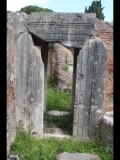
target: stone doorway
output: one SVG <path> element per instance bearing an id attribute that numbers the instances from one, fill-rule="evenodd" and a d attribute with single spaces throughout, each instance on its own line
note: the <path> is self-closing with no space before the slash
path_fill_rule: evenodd
<path id="1" fill-rule="evenodd" d="M 44 64 L 44 107 L 43 111 L 44 109 L 44 113 L 43 120 L 46 112 L 46 102 L 47 86 L 47 77 L 48 61 L 48 46 L 49 42 L 46 42 L 41 39 L 37 36 L 31 33 L 30 33 L 32 37 L 34 44 L 37 48 L 41 50 L 41 54 L 42 60 Z M 72 118 L 72 123 L 73 123 L 74 103 L 75 99 L 76 81 L 76 73 L 77 61 L 77 57 L 79 53 L 79 49 L 75 48 L 74 49 L 73 66 L 72 84 L 72 93 L 71 102 L 70 111 L 68 112 L 59 112 L 55 111 L 51 112 L 50 110 L 49 115 L 58 115 L 56 116 L 60 115 L 59 117 L 59 119 L 62 114 L 63 116 L 64 117 L 68 117 L 69 120 L 70 118 L 70 122 Z M 53 124 L 53 128 L 50 128 L 48 126 L 48 130 L 50 129 L 50 132 L 54 132 L 55 131 L 59 134 L 44 134 L 44 119 L 43 122 L 43 137 L 55 136 L 62 137 L 60 138 L 65 137 L 69 137 L 70 134 L 67 131 L 67 135 L 65 130 L 65 132 L 58 128 L 54 125 Z M 73 128 L 72 130 L 72 136 L 73 134 Z M 67 48 L 69 48 L 68 46 Z"/>
<path id="2" fill-rule="evenodd" d="M 99 122 L 103 103 L 104 93 L 105 76 L 107 55 L 107 49 L 105 45 L 101 39 L 95 37 L 94 31 L 95 29 L 95 23 L 96 15 L 88 13 L 34 13 L 29 16 L 24 13 L 10 13 L 8 17 L 10 21 L 11 26 L 15 29 L 16 47 L 16 68 L 17 74 L 16 87 L 16 96 L 17 120 L 22 119 L 25 125 L 26 130 L 28 125 L 32 120 L 35 125 L 35 132 L 43 137 L 43 110 L 46 110 L 46 98 L 47 68 L 48 46 L 48 42 L 59 42 L 65 46 L 74 48 L 74 60 L 73 91 L 72 95 L 73 95 L 72 105 L 73 113 L 73 135 L 77 137 L 85 138 L 91 137 L 91 135 L 96 126 Z M 44 64 L 44 71 L 43 68 L 43 62 Z M 41 54 L 42 56 L 42 62 L 41 59 Z"/>
<path id="3" fill-rule="evenodd" d="M 69 47 L 65 47 L 59 43 L 54 43 L 54 48 L 49 54 L 51 55 L 48 55 L 48 67 L 49 71 L 51 66 L 51 73 L 52 77 L 48 77 L 52 79 L 54 83 L 54 86 L 48 88 L 47 93 L 48 99 L 47 99 L 50 104 L 46 105 L 45 117 L 44 122 L 44 137 L 51 136 L 64 137 L 68 137 L 69 135 L 73 135 L 73 120 L 72 99 L 73 77 L 73 68 L 74 58 L 73 53 L 69 49 Z M 54 97 L 48 94 L 49 92 L 50 94 L 51 90 L 54 95 Z M 54 102 L 55 106 L 54 108 L 53 104 Z M 49 83 L 48 86 L 50 86 Z M 53 93 L 57 92 L 56 93 L 56 94 Z M 53 102 L 53 103 L 51 102 L 52 100 Z M 68 101 L 67 102 L 67 103 L 64 102 Z M 59 94 L 59 98 L 58 96 Z M 51 100 L 50 98 L 51 96 Z M 68 98 L 69 96 L 69 100 Z"/>

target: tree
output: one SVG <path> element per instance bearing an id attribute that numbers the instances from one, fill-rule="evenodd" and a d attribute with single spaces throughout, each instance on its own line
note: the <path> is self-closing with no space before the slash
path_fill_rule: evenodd
<path id="1" fill-rule="evenodd" d="M 96 17 L 101 20 L 104 20 L 105 17 L 103 13 L 102 12 L 105 7 L 102 7 L 101 2 L 101 0 L 97 1 L 93 1 L 91 5 L 92 6 L 89 6 L 88 10 L 86 6 L 85 8 L 85 12 L 88 13 L 96 13 Z"/>
<path id="2" fill-rule="evenodd" d="M 53 12 L 51 9 L 39 7 L 37 6 L 28 5 L 30 6 L 26 6 L 20 9 L 21 10 L 17 12 L 25 12 L 26 14 L 30 14 L 34 12 Z"/>

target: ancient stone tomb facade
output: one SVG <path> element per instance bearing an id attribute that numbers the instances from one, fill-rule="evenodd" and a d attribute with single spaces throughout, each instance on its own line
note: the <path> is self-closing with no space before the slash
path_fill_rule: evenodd
<path id="1" fill-rule="evenodd" d="M 28 127 L 32 122 L 34 125 L 34 132 L 42 137 L 43 137 L 43 114 L 46 109 L 46 88 L 47 72 L 48 50 L 48 42 L 59 42 L 65 46 L 74 48 L 73 76 L 72 97 L 73 126 L 73 135 L 77 137 L 85 138 L 86 139 L 91 137 L 94 129 L 99 122 L 101 117 L 101 113 L 103 103 L 104 95 L 104 87 L 105 81 L 106 71 L 107 49 L 105 43 L 100 39 L 95 37 L 95 21 L 96 17 L 95 14 L 79 13 L 34 13 L 28 16 L 24 13 L 8 13 L 8 21 L 10 25 L 14 28 L 15 35 L 16 57 L 16 68 L 15 66 L 16 73 L 14 73 L 16 77 L 15 94 L 16 117 L 15 120 L 17 126 L 19 120 L 23 121 L 25 129 L 28 129 Z"/>

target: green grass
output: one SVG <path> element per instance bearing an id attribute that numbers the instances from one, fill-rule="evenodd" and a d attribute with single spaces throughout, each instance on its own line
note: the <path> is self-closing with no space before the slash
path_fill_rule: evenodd
<path id="1" fill-rule="evenodd" d="M 54 86 L 54 78 L 52 77 L 48 77 L 47 86 L 47 101 L 46 99 L 47 103 L 46 106 L 47 110 L 53 110 L 66 111 L 70 111 L 71 106 L 71 102 L 72 94 L 71 92 L 66 92 L 57 90 Z"/>
<path id="2" fill-rule="evenodd" d="M 44 115 L 44 125 L 47 124 L 49 124 L 49 126 L 52 126 L 53 123 L 59 128 L 64 131 L 70 135 L 72 135 L 73 127 L 73 115 L 72 114 L 68 115 L 58 116 L 48 115 L 47 113 L 45 114 Z"/>
<path id="3" fill-rule="evenodd" d="M 18 155 L 20 159 L 21 160 L 56 160 L 56 155 L 63 152 L 68 152 L 75 153 L 73 152 L 86 153 L 97 154 L 100 158 L 100 160 L 113 160 L 113 151 L 110 149 L 103 147 L 103 146 L 99 140 L 98 138 L 97 138 L 91 142 L 82 142 L 78 141 L 74 142 L 72 137 L 69 139 L 65 139 L 61 140 L 57 138 L 41 139 L 37 137 L 33 137 L 30 132 L 28 133 L 24 131 L 21 131 L 21 132 L 17 134 L 15 141 L 12 143 L 10 151 L 10 155 Z"/>

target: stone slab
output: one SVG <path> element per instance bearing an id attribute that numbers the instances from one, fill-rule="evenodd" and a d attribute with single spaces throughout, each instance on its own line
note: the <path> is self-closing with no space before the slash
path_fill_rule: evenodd
<path id="1" fill-rule="evenodd" d="M 63 152 L 65 153 L 58 154 L 56 158 L 56 160 L 99 160 L 99 157 L 97 155 L 86 153 L 71 153 Z"/>
<path id="2" fill-rule="evenodd" d="M 33 124 L 34 126 L 33 132 L 41 136 L 43 135 L 43 115 L 44 95 L 44 65 L 42 61 L 41 54 L 41 50 L 36 46 L 35 46 L 32 38 L 30 34 L 28 33 L 27 28 L 27 21 L 28 15 L 24 13 L 12 13 L 8 14 L 8 20 L 9 24 L 13 27 L 15 32 L 16 56 L 16 85 L 15 89 L 16 95 L 16 108 L 17 106 L 16 115 L 16 120 L 18 125 L 19 120 L 22 120 L 25 128 L 27 130 L 30 125 Z"/>
<path id="3" fill-rule="evenodd" d="M 57 116 L 69 115 L 70 113 L 71 112 L 64 111 L 52 110 L 46 112 L 50 115 Z"/>
<path id="4" fill-rule="evenodd" d="M 64 45 L 68 47 L 74 47 L 79 48 L 83 47 L 86 41 L 89 37 L 94 35 L 95 23 L 96 14 L 92 13 L 62 13 L 56 12 L 52 13 L 44 12 L 34 12 L 29 16 L 28 25 L 28 31 L 32 33 L 40 38 L 45 41 L 52 42 L 60 42 Z"/>
<path id="5" fill-rule="evenodd" d="M 15 94 L 16 84 L 16 54 L 15 37 L 15 33 L 13 27 L 8 25 L 7 28 L 7 155 L 9 152 L 10 146 L 13 141 L 14 141 L 16 134 L 16 98 Z"/>
<path id="6" fill-rule="evenodd" d="M 113 117 L 110 116 L 111 112 L 106 112 L 106 114 L 102 117 L 102 121 L 101 136 L 101 140 L 103 144 L 105 147 L 110 145 L 109 144 L 109 143 L 113 143 L 113 126 L 114 128 L 113 121 Z"/>
<path id="7" fill-rule="evenodd" d="M 91 137 L 91 133 L 95 131 L 94 130 L 96 126 L 101 120 L 102 116 L 102 112 L 98 110 L 102 109 L 104 94 L 104 89 L 106 73 L 106 68 L 107 52 L 107 48 L 103 41 L 102 40 L 98 38 L 93 38 L 95 39 L 90 39 L 80 52 L 77 58 L 76 85 L 75 101 L 74 108 L 74 118 L 73 133 L 75 136 L 82 137 Z"/>

